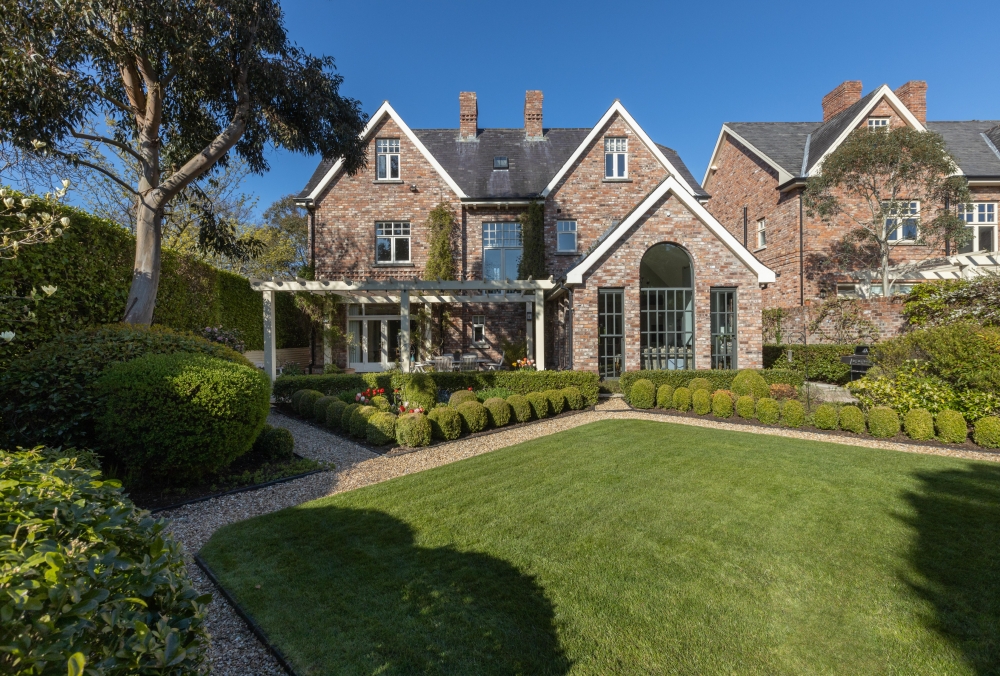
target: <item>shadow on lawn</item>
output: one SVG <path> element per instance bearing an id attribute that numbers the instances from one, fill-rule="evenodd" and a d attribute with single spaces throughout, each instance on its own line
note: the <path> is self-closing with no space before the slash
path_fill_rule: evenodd
<path id="1" fill-rule="evenodd" d="M 478 553 L 458 551 L 450 547 L 426 548 L 415 545 L 413 532 L 407 524 L 379 511 L 322 507 L 286 511 L 265 532 L 255 531 L 253 550 L 274 561 L 265 562 L 304 582 L 300 585 L 275 585 L 275 595 L 265 602 L 292 609 L 279 642 L 296 663 L 303 658 L 307 673 L 563 674 L 571 667 L 556 638 L 553 607 L 535 580 L 503 560 Z"/>
<path id="2" fill-rule="evenodd" d="M 922 491 L 906 496 L 917 513 L 911 524 L 917 530 L 917 539 L 910 557 L 914 566 L 923 577 L 922 583 L 911 583 L 921 596 L 932 603 L 936 611 L 934 629 L 961 650 L 970 664 L 981 674 L 1000 674 L 1000 468 L 978 464 L 964 469 L 917 474 L 922 483 Z"/>

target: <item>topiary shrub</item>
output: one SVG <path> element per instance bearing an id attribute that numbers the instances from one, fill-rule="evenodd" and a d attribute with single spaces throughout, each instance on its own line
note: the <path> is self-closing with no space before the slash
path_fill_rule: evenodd
<path id="1" fill-rule="evenodd" d="M 837 429 L 838 425 L 839 414 L 836 406 L 828 403 L 820 405 L 813 414 L 813 423 L 818 429 L 827 430 L 833 430 Z"/>
<path id="2" fill-rule="evenodd" d="M 744 419 L 753 419 L 755 416 L 756 406 L 756 402 L 752 396 L 748 395 L 739 396 L 735 405 L 735 411 L 737 416 Z"/>
<path id="3" fill-rule="evenodd" d="M 769 385 L 769 396 L 774 399 L 781 400 L 796 398 L 798 395 L 798 390 L 794 385 L 782 383 L 774 383 Z"/>
<path id="4" fill-rule="evenodd" d="M 489 419 L 489 422 L 492 426 L 497 428 L 505 426 L 511 421 L 512 411 L 510 404 L 502 398 L 495 397 L 486 400 L 483 404 L 487 411 Z"/>
<path id="5" fill-rule="evenodd" d="M 543 393 L 549 399 L 549 405 L 553 415 L 557 415 L 563 412 L 566 405 L 566 400 L 561 390 L 547 390 Z"/>
<path id="6" fill-rule="evenodd" d="M 314 390 L 305 390 L 300 395 L 298 401 L 300 406 L 295 410 L 301 417 L 312 418 L 316 402 L 324 397 L 324 393 Z"/>
<path id="7" fill-rule="evenodd" d="M 705 390 L 711 392 L 713 389 L 713 385 L 709 379 L 701 377 L 695 377 L 689 381 L 687 387 L 693 392 L 697 390 Z"/>
<path id="8" fill-rule="evenodd" d="M 669 409 L 673 408 L 673 397 L 674 387 L 668 384 L 663 384 L 658 387 L 656 391 L 656 408 Z"/>
<path id="9" fill-rule="evenodd" d="M 878 438 L 889 438 L 897 435 L 900 430 L 900 421 L 899 416 L 894 409 L 886 407 L 875 407 L 869 411 L 868 418 L 868 429 L 871 435 Z"/>
<path id="10" fill-rule="evenodd" d="M 634 408 L 641 409 L 650 409 L 655 405 L 656 399 L 656 388 L 650 380 L 644 379 L 639 379 L 633 384 L 629 394 L 629 402 Z"/>
<path id="11" fill-rule="evenodd" d="M 368 418 L 366 430 L 366 438 L 369 443 L 378 446 L 389 444 L 396 440 L 396 429 L 397 417 L 393 414 L 386 411 L 377 411 Z"/>
<path id="12" fill-rule="evenodd" d="M 750 370 L 741 370 L 734 378 L 730 387 L 734 393 L 740 396 L 750 395 L 757 399 L 766 398 L 770 398 L 770 387 L 762 375 L 756 371 Z"/>
<path id="13" fill-rule="evenodd" d="M 949 409 L 944 409 L 938 413 L 935 419 L 935 425 L 937 432 L 938 439 L 947 443 L 964 443 L 968 435 L 968 425 L 963 415 L 956 411 Z"/>
<path id="14" fill-rule="evenodd" d="M 188 576 L 183 549 L 167 529 L 167 520 L 152 518 L 124 496 L 118 482 L 103 480 L 99 471 L 79 467 L 75 458 L 58 456 L 43 448 L 13 452 L 0 451 L 0 504 L 6 505 L 0 527 L 0 557 L 3 561 L 4 600 L 0 604 L 0 674 L 84 674 L 67 665 L 76 652 L 84 659 L 87 674 L 206 674 L 209 639 L 204 622 L 210 596 L 198 593 Z M 164 654 L 172 656 L 169 668 L 162 664 Z M 149 627 L 148 633 L 136 630 L 142 626 Z"/>
<path id="15" fill-rule="evenodd" d="M 305 389 L 301 389 L 294 392 L 291 396 L 290 401 L 291 407 L 293 411 L 298 412 L 300 404 L 300 400 L 303 394 L 309 390 Z"/>
<path id="16" fill-rule="evenodd" d="M 263 429 L 254 442 L 248 457 L 255 461 L 263 463 L 277 463 L 291 461 L 294 457 L 294 438 L 290 431 L 286 429 L 265 424 Z"/>
<path id="17" fill-rule="evenodd" d="M 733 402 L 730 392 L 723 390 L 719 390 L 712 395 L 711 404 L 711 409 L 714 416 L 721 418 L 730 418 L 733 414 Z"/>
<path id="18" fill-rule="evenodd" d="M 691 391 L 686 387 L 677 387 L 673 394 L 673 408 L 679 411 L 685 412 L 691 409 L 692 402 Z"/>
<path id="19" fill-rule="evenodd" d="M 480 389 L 475 391 L 477 399 L 482 403 L 491 398 L 499 398 L 505 400 L 514 393 L 506 387 L 489 387 L 488 388 Z"/>
<path id="20" fill-rule="evenodd" d="M 431 410 L 427 416 L 431 426 L 432 432 L 432 436 L 437 439 L 446 440 L 453 440 L 460 437 L 462 430 L 462 420 L 460 415 L 456 409 L 449 406 L 440 406 Z"/>
<path id="21" fill-rule="evenodd" d="M 354 411 L 361 407 L 361 404 L 357 403 L 351 403 L 346 405 L 343 411 L 340 422 L 340 429 L 350 434 L 351 428 L 351 419 L 352 421 Z"/>
<path id="22" fill-rule="evenodd" d="M 525 395 L 525 398 L 530 405 L 533 417 L 540 419 L 548 417 L 550 413 L 550 410 L 548 398 L 541 392 L 532 392 Z"/>
<path id="23" fill-rule="evenodd" d="M 396 422 L 396 440 L 399 445 L 409 448 L 428 446 L 431 442 L 432 436 L 432 425 L 427 415 L 418 413 L 400 415 Z"/>
<path id="24" fill-rule="evenodd" d="M 903 428 L 909 438 L 916 440 L 930 440 L 935 437 L 934 420 L 932 414 L 927 409 L 912 409 L 903 416 Z"/>
<path id="25" fill-rule="evenodd" d="M 126 482 L 133 486 L 138 480 L 185 484 L 197 481 L 224 468 L 249 450 L 263 428 L 270 408 L 270 383 L 266 375 L 256 368 L 195 353 L 151 354 L 109 367 L 94 385 L 105 406 L 97 421 L 97 437 L 108 458 L 119 467 Z"/>
<path id="26" fill-rule="evenodd" d="M 385 396 L 381 395 L 377 395 L 371 399 L 370 404 L 376 408 L 381 412 L 388 412 L 390 408 L 390 405 L 388 400 Z"/>
<path id="27" fill-rule="evenodd" d="M 335 398 L 327 407 L 327 416 L 324 424 L 331 429 L 340 429 L 344 412 L 348 405 L 338 398 Z"/>
<path id="28" fill-rule="evenodd" d="M 352 436 L 359 439 L 365 439 L 367 435 L 368 420 L 376 413 L 378 412 L 376 408 L 366 405 L 360 405 L 353 413 L 350 420 L 349 431 Z"/>
<path id="29" fill-rule="evenodd" d="M 487 411 L 484 405 L 476 401 L 466 401 L 458 405 L 456 409 L 461 418 L 462 424 L 462 431 L 470 433 L 474 433 L 482 431 L 487 427 L 489 420 Z"/>
<path id="30" fill-rule="evenodd" d="M 456 408 L 463 403 L 471 401 L 479 401 L 473 391 L 470 389 L 468 390 L 459 390 L 452 393 L 449 399 L 449 405 Z"/>
<path id="31" fill-rule="evenodd" d="M 328 406 L 335 401 L 340 401 L 335 397 L 329 396 L 325 396 L 316 400 L 313 406 L 312 415 L 311 417 L 317 422 L 325 424 Z"/>
<path id="32" fill-rule="evenodd" d="M 765 424 L 773 425 L 779 422 L 780 416 L 780 408 L 778 402 L 768 397 L 763 397 L 757 400 L 755 414 L 758 421 Z"/>
<path id="33" fill-rule="evenodd" d="M 707 389 L 694 389 L 691 394 L 692 410 L 699 415 L 706 415 L 711 411 L 712 407 L 711 394 Z"/>
<path id="34" fill-rule="evenodd" d="M 976 421 L 974 426 L 973 441 L 978 445 L 988 448 L 1000 448 L 1000 417 L 994 416 L 987 416 Z"/>
<path id="35" fill-rule="evenodd" d="M 429 411 L 437 402 L 438 387 L 431 376 L 424 373 L 414 373 L 409 378 L 402 390 L 402 397 L 407 409 L 420 408 Z"/>
<path id="36" fill-rule="evenodd" d="M 794 428 L 798 428 L 804 425 L 806 416 L 804 406 L 797 399 L 786 399 L 781 406 L 781 424 L 787 427 Z"/>
<path id="37" fill-rule="evenodd" d="M 570 410 L 579 410 L 584 408 L 585 402 L 582 394 L 578 388 L 570 386 L 570 387 L 563 388 L 562 392 L 565 399 Z"/>
<path id="38" fill-rule="evenodd" d="M 520 395 L 512 395 L 505 400 L 511 407 L 515 420 L 520 423 L 530 421 L 532 417 L 532 409 L 530 404 L 524 396 Z"/>
<path id="39" fill-rule="evenodd" d="M 865 417 L 861 409 L 854 405 L 848 405 L 840 408 L 839 413 L 839 425 L 841 430 L 862 434 L 866 431 L 865 422 Z"/>

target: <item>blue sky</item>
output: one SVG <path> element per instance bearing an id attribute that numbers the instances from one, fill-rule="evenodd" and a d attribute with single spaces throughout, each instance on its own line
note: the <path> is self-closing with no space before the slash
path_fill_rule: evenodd
<path id="1" fill-rule="evenodd" d="M 655 141 L 676 149 L 700 181 L 723 121 L 819 120 L 821 96 L 846 79 L 863 80 L 865 93 L 883 82 L 894 88 L 911 79 L 927 80 L 929 120 L 1000 119 L 1000 76 L 995 29 L 1000 18 L 1000 2 L 681 3 L 651 2 L 334 2 L 330 0 L 282 0 L 290 38 L 309 51 L 334 56 L 345 80 L 342 93 L 360 100 L 369 115 L 387 98 L 411 128 L 458 126 L 458 91 L 477 91 L 480 127 L 522 127 L 524 90 L 541 89 L 544 93 L 544 126 L 591 127 L 617 97 Z M 248 178 L 246 189 L 258 195 L 261 210 L 280 196 L 301 190 L 319 159 L 274 150 L 268 175 Z"/>

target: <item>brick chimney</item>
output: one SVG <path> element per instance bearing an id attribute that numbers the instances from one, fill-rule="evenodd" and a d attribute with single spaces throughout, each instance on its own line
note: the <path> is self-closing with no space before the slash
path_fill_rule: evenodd
<path id="1" fill-rule="evenodd" d="M 460 104 L 460 128 L 459 138 L 462 140 L 471 140 L 475 139 L 477 135 L 478 115 L 476 92 L 460 92 L 459 98 Z"/>
<path id="2" fill-rule="evenodd" d="M 543 135 L 542 118 L 543 92 L 538 90 L 526 90 L 524 110 L 524 119 L 525 137 L 531 139 L 541 139 Z"/>
<path id="3" fill-rule="evenodd" d="M 822 101 L 823 115 L 823 122 L 826 122 L 861 99 L 862 91 L 862 81 L 845 81 L 829 93 L 823 97 Z"/>
<path id="4" fill-rule="evenodd" d="M 926 97 L 927 85 L 925 81 L 909 81 L 904 84 L 894 91 L 895 94 L 911 113 L 919 120 L 922 125 L 926 125 Z"/>

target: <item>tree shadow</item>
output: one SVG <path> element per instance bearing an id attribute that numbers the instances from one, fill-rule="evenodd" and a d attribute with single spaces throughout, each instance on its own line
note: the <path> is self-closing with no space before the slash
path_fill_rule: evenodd
<path id="1" fill-rule="evenodd" d="M 287 510 L 223 528 L 202 551 L 203 556 L 301 673 L 402 674 L 564 674 L 571 666 L 557 640 L 553 607 L 534 578 L 496 557 L 444 547 L 417 546 L 411 526 L 383 512 L 323 506 Z"/>
<path id="2" fill-rule="evenodd" d="M 918 473 L 922 490 L 905 496 L 916 511 L 909 523 L 916 529 L 917 538 L 910 555 L 911 563 L 923 579 L 908 583 L 936 609 L 932 627 L 963 653 L 969 664 L 980 674 L 1000 674 L 1000 467 L 970 464 L 966 469 Z"/>

